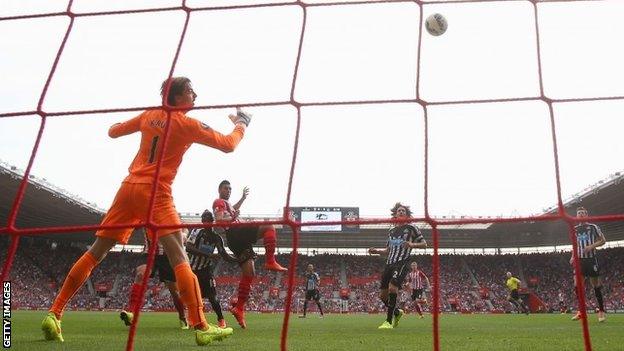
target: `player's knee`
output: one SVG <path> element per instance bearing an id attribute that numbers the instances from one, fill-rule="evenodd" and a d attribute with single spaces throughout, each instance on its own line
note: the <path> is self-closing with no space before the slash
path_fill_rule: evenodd
<path id="1" fill-rule="evenodd" d="M 188 262 L 188 258 L 185 251 L 182 239 L 182 232 L 177 232 L 161 237 L 159 240 L 164 249 L 170 264 L 174 268 L 178 265 L 182 263 Z"/>
<path id="2" fill-rule="evenodd" d="M 116 243 L 116 240 L 108 238 L 100 237 L 96 237 L 95 241 L 88 250 L 93 257 L 97 262 L 98 264 L 105 258 L 109 251 L 113 248 Z"/>
<path id="3" fill-rule="evenodd" d="M 167 251 L 167 256 L 171 267 L 175 267 L 183 263 L 188 262 L 188 259 L 185 253 L 181 250 L 176 250 L 175 252 L 170 255 L 169 251 L 168 253 Z"/>
<path id="4" fill-rule="evenodd" d="M 275 230 L 275 226 L 271 224 L 267 225 L 260 225 L 258 229 L 260 230 L 257 230 L 261 233 L 265 233 L 263 232 L 270 230 Z"/>

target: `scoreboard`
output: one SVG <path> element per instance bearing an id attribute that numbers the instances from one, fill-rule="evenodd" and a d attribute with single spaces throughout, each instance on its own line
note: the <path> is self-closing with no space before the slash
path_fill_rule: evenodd
<path id="1" fill-rule="evenodd" d="M 359 207 L 290 207 L 290 215 L 293 220 L 300 222 L 325 222 L 354 221 L 359 219 Z M 305 226 L 301 227 L 301 232 L 332 232 L 355 233 L 359 233 L 359 224 L 330 224 L 326 225 Z"/>

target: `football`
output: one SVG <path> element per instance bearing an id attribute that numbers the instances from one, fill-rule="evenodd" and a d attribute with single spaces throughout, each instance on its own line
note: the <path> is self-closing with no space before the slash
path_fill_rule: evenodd
<path id="1" fill-rule="evenodd" d="M 426 29 L 431 35 L 435 36 L 439 36 L 445 33 L 448 27 L 448 23 L 444 16 L 438 13 L 436 13 L 429 16 L 426 20 L 425 25 Z"/>

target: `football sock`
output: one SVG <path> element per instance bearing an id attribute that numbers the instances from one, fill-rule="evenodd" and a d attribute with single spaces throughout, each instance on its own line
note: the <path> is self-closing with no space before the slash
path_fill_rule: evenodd
<path id="1" fill-rule="evenodd" d="M 276 230 L 271 226 L 264 231 L 263 236 L 263 243 L 265 248 L 266 262 L 271 263 L 275 262 L 275 256 L 274 256 L 276 245 Z"/>
<path id="2" fill-rule="evenodd" d="M 416 311 L 419 315 L 422 315 L 422 311 L 419 303 L 415 303 L 415 307 Z"/>
<path id="3" fill-rule="evenodd" d="M 218 300 L 217 299 L 215 294 L 210 294 L 208 297 L 209 300 L 214 312 L 217 314 L 217 319 L 219 320 L 223 319 L 223 316 L 221 306 Z"/>
<path id="4" fill-rule="evenodd" d="M 190 325 L 197 329 L 203 329 L 207 328 L 207 325 L 203 311 L 203 302 L 196 275 L 192 271 L 188 262 L 184 262 L 177 265 L 174 269 L 176 280 L 178 287 L 180 298 L 187 307 L 188 309 L 188 320 Z"/>
<path id="5" fill-rule="evenodd" d="M 237 303 L 236 308 L 244 312 L 246 302 L 249 296 L 252 280 L 253 282 L 253 276 L 249 276 L 243 275 L 239 283 L 238 294 L 238 299 Z"/>
<path id="6" fill-rule="evenodd" d="M 303 315 L 305 316 L 307 312 L 308 300 L 305 300 L 304 302 L 304 306 Z"/>
<path id="7" fill-rule="evenodd" d="M 598 303 L 599 309 L 599 311 L 604 312 L 604 305 L 602 292 L 602 288 L 600 287 L 595 287 L 594 290 L 596 298 Z"/>
<path id="8" fill-rule="evenodd" d="M 320 314 L 323 315 L 323 312 L 322 307 L 319 301 L 316 301 L 316 303 L 318 307 Z"/>
<path id="9" fill-rule="evenodd" d="M 71 299 L 84 283 L 90 275 L 92 270 L 96 266 L 98 262 L 90 252 L 85 252 L 76 262 L 72 267 L 69 272 L 58 295 L 57 296 L 50 310 L 60 320 L 67 302 Z"/>
<path id="10" fill-rule="evenodd" d="M 185 320 L 184 306 L 178 294 L 177 293 L 175 294 L 171 294 L 173 301 L 175 307 L 178 313 L 178 316 L 180 320 Z"/>
<path id="11" fill-rule="evenodd" d="M 388 300 L 387 317 L 386 321 L 391 324 L 393 318 L 396 305 L 396 301 L 397 295 L 396 293 L 389 293 L 388 296 Z"/>

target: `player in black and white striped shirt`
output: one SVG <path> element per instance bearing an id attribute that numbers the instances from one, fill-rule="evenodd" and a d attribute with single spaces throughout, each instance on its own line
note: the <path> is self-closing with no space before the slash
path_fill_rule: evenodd
<path id="1" fill-rule="evenodd" d="M 305 281 L 306 287 L 306 291 L 304 305 L 303 315 L 298 316 L 301 318 L 306 318 L 308 303 L 309 301 L 314 300 L 319 310 L 321 319 L 324 316 L 321 304 L 320 303 L 320 294 L 318 289 L 320 281 L 320 276 L 314 271 L 314 267 L 312 264 L 308 264 L 306 270 Z"/>
<path id="2" fill-rule="evenodd" d="M 202 297 L 208 298 L 214 311 L 217 315 L 218 323 L 219 328 L 226 328 L 227 326 L 224 319 L 220 303 L 217 298 L 216 291 L 216 282 L 214 278 L 214 264 L 212 260 L 219 257 L 223 257 L 231 262 L 238 262 L 235 258 L 228 255 L 225 251 L 222 238 L 210 228 L 196 228 L 191 230 L 186 243 L 186 251 L 187 251 L 191 268 L 197 277 Z M 202 223 L 212 223 L 214 219 L 212 214 L 209 210 L 205 210 L 202 215 Z M 215 254 L 216 249 L 220 254 Z"/>
<path id="3" fill-rule="evenodd" d="M 392 329 L 397 326 L 402 314 L 404 312 L 396 307 L 397 297 L 399 291 L 410 269 L 410 255 L 413 248 L 426 248 L 427 245 L 420 231 L 414 226 L 410 224 L 400 224 L 390 229 L 386 248 L 381 249 L 377 248 L 368 249 L 370 254 L 387 254 L 386 266 L 381 278 L 380 293 L 380 298 L 387 307 L 387 319 L 378 329 Z M 391 210 L 392 217 L 397 218 L 404 218 L 411 217 L 411 212 L 408 206 L 397 203 Z"/>
<path id="4" fill-rule="evenodd" d="M 580 260 L 581 272 L 584 278 L 589 277 L 592 286 L 599 306 L 598 321 L 602 322 L 606 319 L 605 315 L 601 283 L 598 263 L 596 253 L 596 248 L 605 244 L 606 240 L 604 235 L 599 227 L 595 224 L 582 222 L 575 226 L 575 237 L 577 244 L 577 253 Z M 577 207 L 577 217 L 587 217 L 589 212 L 583 207 Z M 577 320 L 581 318 L 580 310 L 571 320 Z M 574 275 L 575 293 L 577 284 L 576 275 Z M 570 264 L 574 266 L 573 255 L 570 260 Z"/>

